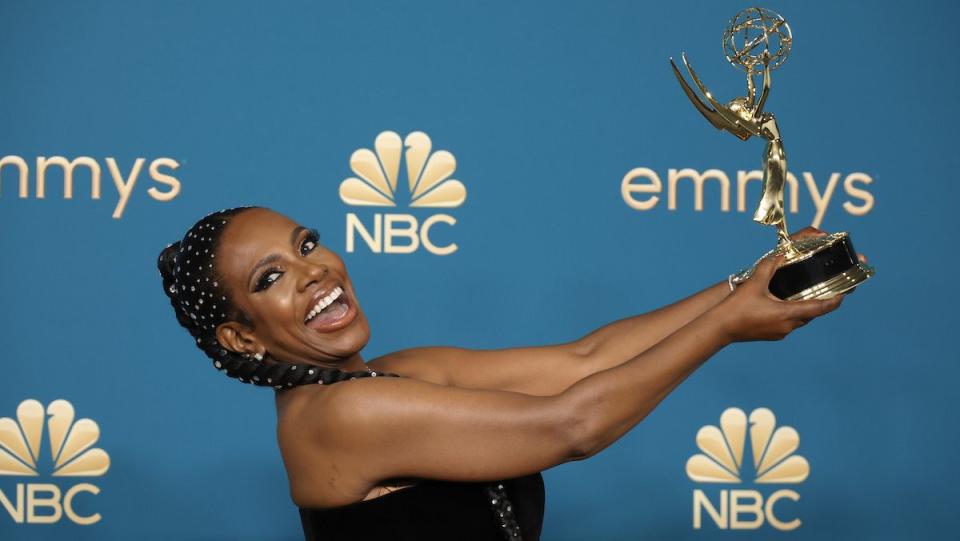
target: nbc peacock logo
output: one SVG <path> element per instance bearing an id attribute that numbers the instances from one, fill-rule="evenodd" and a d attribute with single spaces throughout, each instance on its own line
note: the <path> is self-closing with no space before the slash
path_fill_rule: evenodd
<path id="1" fill-rule="evenodd" d="M 52 469 L 50 475 L 57 478 L 96 477 L 104 475 L 110 467 L 110 456 L 102 449 L 93 447 L 101 435 L 97 423 L 87 418 L 76 419 L 75 410 L 71 403 L 62 399 L 54 400 L 45 408 L 38 400 L 28 399 L 20 403 L 16 411 L 16 420 L 8 417 L 0 418 L 0 476 L 39 477 L 42 439 L 46 423 Z M 0 502 L 15 523 L 46 524 L 58 522 L 64 515 L 75 524 L 88 525 L 100 522 L 101 514 L 80 515 L 76 510 L 75 500 L 80 493 L 99 494 L 100 490 L 97 486 L 84 482 L 72 485 L 64 491 L 60 485 L 48 483 L 21 483 L 15 485 L 15 496 L 0 489 Z"/>
<path id="2" fill-rule="evenodd" d="M 456 160 L 451 152 L 444 150 L 433 151 L 432 141 L 426 133 L 419 131 L 412 132 L 404 138 L 392 131 L 384 131 L 375 138 L 373 150 L 362 148 L 353 153 L 349 162 L 351 170 L 357 176 L 347 178 L 340 183 L 339 192 L 342 202 L 352 206 L 383 207 L 397 207 L 397 199 L 409 197 L 409 207 L 420 209 L 460 207 L 466 199 L 466 188 L 461 181 L 451 178 L 456 168 Z M 407 213 L 373 213 L 372 226 L 368 227 L 356 213 L 350 212 L 346 218 L 346 252 L 354 252 L 358 233 L 372 253 L 410 254 L 417 251 L 420 247 L 435 255 L 448 255 L 457 251 L 458 247 L 454 242 L 439 247 L 432 239 L 430 230 L 439 222 L 451 226 L 456 224 L 456 218 L 444 213 L 432 214 L 421 222 L 415 215 Z M 405 161 L 406 183 L 400 183 L 401 161 Z"/>
<path id="3" fill-rule="evenodd" d="M 752 482 L 761 485 L 800 484 L 809 476 L 809 464 L 805 458 L 794 453 L 799 447 L 799 433 L 790 426 L 776 427 L 776 417 L 770 409 L 760 407 L 753 410 L 748 417 L 743 410 L 731 406 L 721 414 L 719 426 L 708 425 L 701 428 L 696 435 L 696 443 L 702 453 L 694 454 L 686 463 L 686 473 L 690 479 L 699 483 L 728 484 L 742 484 L 745 474 L 752 473 Z M 776 511 L 776 504 L 783 499 L 797 501 L 801 498 L 795 490 L 781 489 L 768 494 L 752 489 L 723 489 L 719 491 L 719 500 L 716 506 L 704 490 L 695 489 L 693 495 L 693 527 L 700 530 L 704 509 L 719 529 L 758 529 L 766 522 L 776 529 L 784 531 L 793 530 L 801 525 L 800 518 L 784 521 Z M 748 431 L 749 435 L 750 463 L 745 464 Z"/>

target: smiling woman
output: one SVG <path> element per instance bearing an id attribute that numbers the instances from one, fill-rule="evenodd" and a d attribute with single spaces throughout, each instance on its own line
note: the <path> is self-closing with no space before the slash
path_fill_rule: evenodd
<path id="1" fill-rule="evenodd" d="M 765 260 L 750 279 L 731 292 L 725 281 L 659 310 L 609 324 L 574 342 L 549 346 L 480 351 L 443 347 L 426 347 L 395 352 L 366 363 L 360 353 L 370 339 L 370 329 L 342 259 L 319 243 L 318 234 L 269 209 L 253 207 L 218 211 L 198 221 L 181 241 L 164 248 L 158 263 L 164 287 L 179 320 L 218 369 L 242 382 L 276 389 L 278 440 L 294 500 L 299 506 L 307 539 L 457 539 L 462 540 L 539 539 L 543 516 L 544 492 L 540 470 L 595 455 L 640 422 L 666 395 L 715 352 L 732 341 L 778 339 L 812 319 L 836 308 L 843 297 L 822 301 L 783 302 L 769 294 L 768 283 L 779 261 Z M 798 236 L 821 234 L 807 230 Z"/>

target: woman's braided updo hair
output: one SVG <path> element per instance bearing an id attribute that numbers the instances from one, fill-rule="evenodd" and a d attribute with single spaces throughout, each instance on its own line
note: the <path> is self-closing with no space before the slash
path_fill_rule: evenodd
<path id="1" fill-rule="evenodd" d="M 159 256 L 158 267 L 162 278 L 164 291 L 170 300 L 178 321 L 193 337 L 197 345 L 211 360 L 218 370 L 242 382 L 262 386 L 271 386 L 278 390 L 306 384 L 328 384 L 360 377 L 393 376 L 398 375 L 370 371 L 350 372 L 308 364 L 295 364 L 257 356 L 242 355 L 224 348 L 216 337 L 217 326 L 227 321 L 248 322 L 247 318 L 232 302 L 215 265 L 217 248 L 222 235 L 231 218 L 247 210 L 260 207 L 238 207 L 214 212 L 199 220 L 187 233 L 183 239 L 166 247 Z M 484 493 L 506 540 L 521 541 L 521 533 L 503 484 L 495 483 L 484 487 Z"/>
<path id="2" fill-rule="evenodd" d="M 279 389 L 314 383 L 327 384 L 363 376 L 385 375 L 374 372 L 349 372 L 307 364 L 296 364 L 238 354 L 223 347 L 216 336 L 217 325 L 232 320 L 247 322 L 246 316 L 233 305 L 229 293 L 223 285 L 215 264 L 218 245 L 223 232 L 231 218 L 242 212 L 256 207 L 239 207 L 214 212 L 201 219 L 188 231 L 183 240 L 167 246 L 159 255 L 158 266 L 163 282 L 163 288 L 171 303 L 179 323 L 188 330 L 198 346 L 211 360 L 218 370 L 242 382 Z"/>

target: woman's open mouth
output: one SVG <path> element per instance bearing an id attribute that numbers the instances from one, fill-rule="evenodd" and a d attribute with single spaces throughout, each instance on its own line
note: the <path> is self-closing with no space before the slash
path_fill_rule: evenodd
<path id="1" fill-rule="evenodd" d="M 317 331 L 326 332 L 339 329 L 350 323 L 354 317 L 356 312 L 355 306 L 349 299 L 342 286 L 338 285 L 329 294 L 320 298 L 308 314 L 304 322 L 307 327 Z"/>

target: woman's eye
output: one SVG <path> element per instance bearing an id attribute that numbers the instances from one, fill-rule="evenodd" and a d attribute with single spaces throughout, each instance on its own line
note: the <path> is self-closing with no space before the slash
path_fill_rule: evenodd
<path id="1" fill-rule="evenodd" d="M 261 276 L 256 285 L 255 292 L 258 292 L 267 289 L 277 281 L 283 273 L 278 270 L 273 270 L 265 273 Z"/>
<path id="2" fill-rule="evenodd" d="M 317 248 L 319 239 L 319 235 L 315 231 L 311 231 L 308 235 L 303 241 L 300 248 L 301 255 L 305 256 Z"/>

